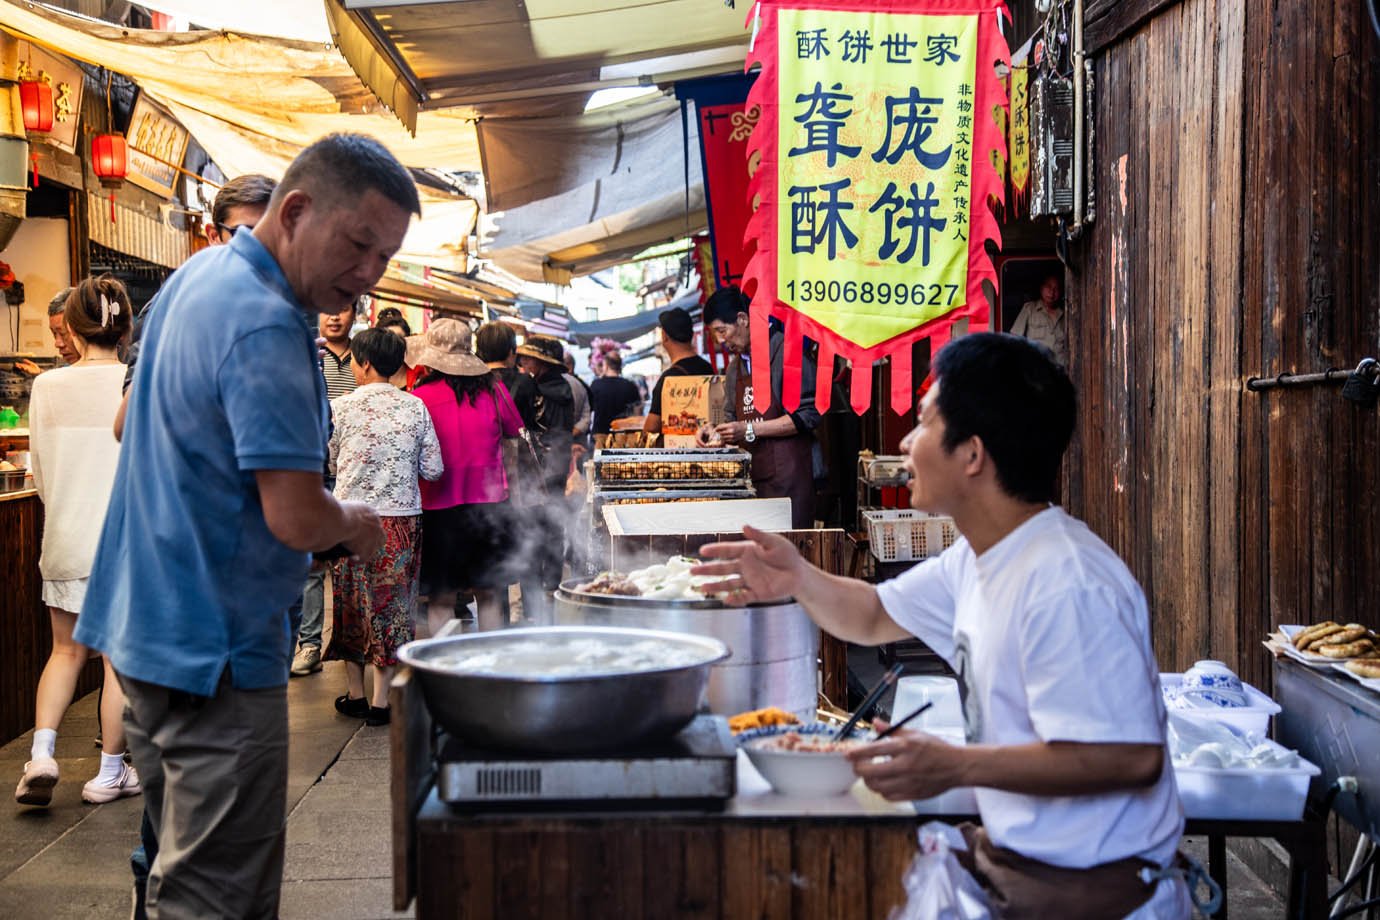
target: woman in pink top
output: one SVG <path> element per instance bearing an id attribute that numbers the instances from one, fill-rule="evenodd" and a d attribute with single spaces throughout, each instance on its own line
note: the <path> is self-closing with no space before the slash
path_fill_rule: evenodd
<path id="1" fill-rule="evenodd" d="M 452 615 L 460 588 L 474 591 L 481 631 L 501 628 L 501 607 L 496 591 L 516 581 L 518 561 L 500 440 L 518 436 L 523 424 L 520 415 L 504 387 L 481 359 L 471 353 L 471 332 L 467 325 L 455 319 L 433 321 L 412 364 L 430 369 L 413 391 L 428 409 L 441 446 L 445 472 L 437 482 L 420 482 L 423 513 L 421 590 L 427 597 L 428 625 L 433 636 Z"/>

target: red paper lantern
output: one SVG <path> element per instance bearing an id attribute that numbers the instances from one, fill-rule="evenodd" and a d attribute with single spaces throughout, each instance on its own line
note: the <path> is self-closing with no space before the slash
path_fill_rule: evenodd
<path id="1" fill-rule="evenodd" d="M 125 135 L 116 133 L 94 135 L 92 142 L 92 169 L 103 186 L 114 189 L 120 187 L 127 175 L 128 163 L 128 148 Z"/>
<path id="2" fill-rule="evenodd" d="M 54 99 L 52 87 L 47 83 L 40 81 L 22 81 L 19 85 L 25 129 L 30 132 L 43 133 L 51 131 L 54 120 Z"/>
<path id="3" fill-rule="evenodd" d="M 116 133 L 96 134 L 92 140 L 91 166 L 103 186 L 111 190 L 109 197 L 112 223 L 115 222 L 114 190 L 121 186 L 126 177 L 128 168 L 128 148 L 125 135 Z"/>

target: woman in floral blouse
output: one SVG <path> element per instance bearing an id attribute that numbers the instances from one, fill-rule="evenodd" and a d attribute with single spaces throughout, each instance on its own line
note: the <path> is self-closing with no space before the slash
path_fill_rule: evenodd
<path id="1" fill-rule="evenodd" d="M 335 494 L 339 500 L 368 502 L 381 517 L 386 537 L 384 548 L 370 560 L 347 559 L 333 563 L 333 634 L 323 659 L 346 661 L 347 693 L 335 701 L 336 709 L 344 715 L 365 718 L 369 725 L 383 725 L 390 721 L 386 695 L 398 647 L 414 638 L 413 614 L 418 595 L 422 527 L 419 479 L 439 480 L 444 470 L 439 442 L 429 414 L 422 401 L 388 383 L 402 364 L 406 346 L 401 338 L 383 329 L 368 329 L 351 340 L 352 369 L 359 388 L 332 401 L 333 430 L 328 463 L 336 478 Z M 375 666 L 372 698 L 364 697 L 364 664 Z"/>

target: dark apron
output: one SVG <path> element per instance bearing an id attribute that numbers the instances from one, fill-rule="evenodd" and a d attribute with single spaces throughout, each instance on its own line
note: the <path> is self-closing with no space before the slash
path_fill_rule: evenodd
<path id="1" fill-rule="evenodd" d="M 1158 879 L 1145 883 L 1139 876 L 1140 869 L 1159 869 L 1149 861 L 1133 857 L 1084 869 L 1056 867 L 994 845 L 983 828 L 969 822 L 958 826 L 969 848 L 965 853 L 953 853 L 989 894 L 996 916 L 1006 920 L 1040 920 L 1059 917 L 1076 917 L 1088 920 L 1120 920 L 1146 903 L 1155 892 Z"/>
<path id="2" fill-rule="evenodd" d="M 791 499 L 792 529 L 808 529 L 814 525 L 815 495 L 813 469 L 813 434 L 798 434 L 788 437 L 758 437 L 754 442 L 741 445 L 752 454 L 751 478 L 759 498 L 785 497 Z M 739 360 L 734 397 L 737 419 L 755 424 L 779 418 L 788 414 L 774 395 L 766 414 L 759 413 L 747 398 L 750 386 L 750 376 L 746 363 Z"/>

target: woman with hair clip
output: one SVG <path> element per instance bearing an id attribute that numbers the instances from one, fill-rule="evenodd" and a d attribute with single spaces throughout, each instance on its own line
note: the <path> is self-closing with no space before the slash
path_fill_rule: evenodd
<path id="1" fill-rule="evenodd" d="M 472 589 L 476 598 L 479 629 L 490 630 L 504 626 L 497 591 L 516 581 L 517 562 L 508 504 L 509 486 L 501 458 L 501 439 L 519 436 L 522 420 L 509 394 L 487 365 L 472 352 L 470 327 L 455 319 L 438 319 L 431 324 L 411 364 L 430 369 L 412 393 L 427 405 L 439 439 L 446 472 L 435 482 L 422 482 L 423 532 L 421 575 L 422 593 L 426 595 L 428 628 L 432 636 L 453 616 L 459 589 Z"/>
<path id="2" fill-rule="evenodd" d="M 37 687 L 35 731 L 30 757 L 16 791 L 16 800 L 24 805 L 48 806 L 60 774 L 55 755 L 56 730 L 73 697 L 79 674 L 92 652 L 73 640 L 115 475 L 119 449 L 111 428 L 120 405 L 125 368 L 115 350 L 131 326 L 131 306 L 122 282 L 108 274 L 82 281 L 67 298 L 64 319 L 70 339 L 80 358 L 72 366 L 56 369 L 35 379 L 30 403 L 31 461 L 35 486 L 44 505 L 45 519 L 40 562 L 44 601 L 49 608 L 53 646 Z M 101 804 L 142 792 L 136 771 L 124 761 L 123 694 L 107 658 L 100 716 L 102 747 L 100 772 L 82 788 L 82 800 Z"/>

